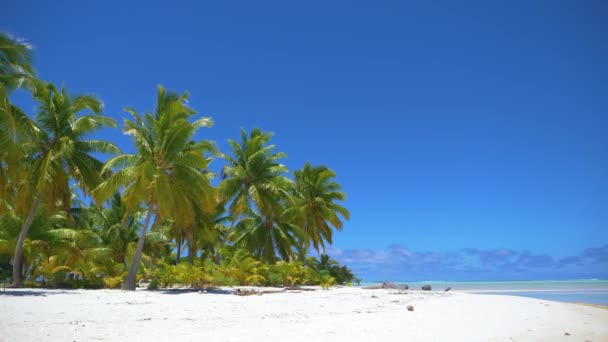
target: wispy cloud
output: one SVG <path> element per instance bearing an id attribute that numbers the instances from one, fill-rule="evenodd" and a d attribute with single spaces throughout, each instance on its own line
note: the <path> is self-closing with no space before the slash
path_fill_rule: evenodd
<path id="1" fill-rule="evenodd" d="M 414 251 L 395 243 L 382 250 L 360 249 L 341 249 L 333 247 L 328 248 L 327 253 L 333 258 L 353 269 L 357 275 L 368 281 L 385 280 L 405 280 L 412 281 L 429 279 L 444 280 L 498 280 L 543 279 L 608 278 L 608 245 L 588 248 L 575 255 L 560 258 L 549 255 L 508 249 L 488 249 L 466 248 L 449 252 Z"/>

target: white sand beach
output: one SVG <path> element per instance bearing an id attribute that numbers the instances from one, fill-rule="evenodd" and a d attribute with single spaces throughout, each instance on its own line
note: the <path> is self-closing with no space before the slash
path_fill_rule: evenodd
<path id="1" fill-rule="evenodd" d="M 117 290 L 9 290 L 0 297 L 0 340 L 4 342 L 15 341 L 255 341 L 261 340 L 284 341 L 589 341 L 608 341 L 608 309 L 519 297 L 480 294 L 384 290 L 367 290 L 359 288 L 335 288 L 330 290 L 287 292 L 246 296 L 236 296 L 225 292 L 215 293 L 144 291 L 128 292 Z M 406 305 L 414 305 L 414 312 L 407 311 Z"/>

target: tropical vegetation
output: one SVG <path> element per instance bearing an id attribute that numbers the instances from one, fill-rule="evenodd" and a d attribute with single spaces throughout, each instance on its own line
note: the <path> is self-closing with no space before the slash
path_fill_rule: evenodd
<path id="1" fill-rule="evenodd" d="M 188 103 L 189 93 L 176 93 L 159 86 L 153 110 L 148 112 L 127 108 L 122 130 L 133 142 L 132 153 L 124 153 L 111 141 L 94 138 L 99 130 L 119 129 L 117 122 L 104 114 L 101 100 L 93 95 L 79 95 L 38 78 L 32 64 L 30 45 L 0 32 L 0 281 L 10 281 L 13 287 L 37 286 L 135 289 L 138 283 L 147 283 L 151 289 L 179 285 L 197 287 L 224 285 L 262 285 L 285 286 L 346 284 L 356 280 L 351 271 L 325 255 L 325 247 L 333 243 L 333 233 L 342 229 L 350 213 L 341 203 L 346 199 L 334 172 L 326 166 L 313 166 L 309 163 L 292 173 L 282 162 L 286 156 L 271 143 L 272 134 L 258 129 L 240 131 L 240 141 L 229 140 L 230 152 L 222 153 L 211 141 L 195 138 L 214 125 L 212 119 L 200 116 Z M 36 105 L 35 113 L 27 113 L 11 102 L 12 92 L 27 91 Z M 216 173 L 209 167 L 213 159 L 224 166 Z"/>

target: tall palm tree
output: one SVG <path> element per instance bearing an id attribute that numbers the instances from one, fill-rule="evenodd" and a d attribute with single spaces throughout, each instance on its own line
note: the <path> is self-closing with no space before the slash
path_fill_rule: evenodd
<path id="1" fill-rule="evenodd" d="M 116 127 L 116 123 L 110 118 L 96 114 L 101 112 L 102 104 L 96 97 L 88 95 L 69 96 L 64 87 L 60 90 L 53 85 L 37 82 L 34 92 L 34 97 L 39 105 L 35 120 L 35 130 L 34 143 L 25 155 L 27 172 L 19 185 L 19 194 L 16 204 L 17 212 L 27 212 L 27 216 L 19 235 L 13 260 L 13 286 L 19 287 L 23 286 L 21 273 L 22 255 L 22 247 L 37 210 L 42 203 L 46 202 L 45 209 L 53 211 L 59 202 L 68 210 L 71 196 L 69 181 L 74 179 L 84 193 L 99 184 L 100 178 L 99 172 L 103 164 L 90 153 L 118 153 L 119 149 L 114 144 L 101 140 L 84 140 L 85 136 L 102 127 Z M 94 114 L 78 115 L 81 111 L 89 111 Z"/>
<path id="2" fill-rule="evenodd" d="M 304 235 L 300 227 L 292 223 L 282 215 L 274 215 L 271 221 L 251 209 L 236 225 L 228 237 L 237 246 L 246 248 L 253 256 L 265 262 L 272 263 L 276 262 L 279 255 L 282 260 L 289 261 L 295 257 L 295 253 L 294 248 L 298 246 L 304 237 Z"/>
<path id="3" fill-rule="evenodd" d="M 31 64 L 31 46 L 23 41 L 12 37 L 4 33 L 0 32 L 0 87 L 5 87 L 9 89 L 13 89 L 22 85 L 31 86 L 34 79 L 34 71 Z"/>
<path id="4" fill-rule="evenodd" d="M 224 179 L 218 188 L 223 201 L 230 202 L 229 211 L 236 226 L 234 231 L 230 233 L 230 239 L 239 244 L 243 244 L 255 255 L 262 257 L 267 261 L 275 261 L 277 253 L 284 259 L 290 259 L 293 255 L 292 248 L 299 235 L 296 226 L 290 224 L 284 220 L 284 207 L 291 199 L 290 190 L 294 184 L 286 175 L 288 171 L 286 166 L 278 162 L 287 155 L 283 153 L 277 153 L 273 151 L 276 146 L 268 144 L 273 134 L 263 132 L 256 127 L 248 136 L 246 130 L 241 130 L 241 144 L 229 139 L 233 156 L 221 155 L 229 163 L 223 170 Z"/>
<path id="5" fill-rule="evenodd" d="M 282 212 L 282 200 L 290 197 L 289 190 L 293 182 L 286 175 L 288 171 L 286 166 L 279 163 L 280 159 L 285 158 L 286 154 L 273 152 L 275 145 L 267 145 L 273 134 L 263 132 L 257 128 L 252 130 L 249 136 L 245 130 L 241 129 L 241 144 L 229 139 L 233 157 L 224 154 L 220 156 L 229 163 L 222 171 L 224 179 L 218 189 L 221 197 L 224 202 L 232 201 L 229 207 L 229 211 L 235 221 L 251 210 L 256 210 L 266 219 L 270 222 L 275 214 Z"/>
<path id="6" fill-rule="evenodd" d="M 217 263 L 219 263 L 219 251 L 223 246 L 227 239 L 228 226 L 231 220 L 230 216 L 227 213 L 224 204 L 221 203 L 216 206 L 216 211 L 210 214 L 206 213 L 201 213 L 197 218 L 197 228 L 193 235 L 192 251 L 201 250 L 201 261 L 203 262 L 208 259 L 215 257 Z M 194 255 L 189 255 L 189 259 L 194 259 Z"/>
<path id="7" fill-rule="evenodd" d="M 340 191 L 341 187 L 337 182 L 333 181 L 336 175 L 333 171 L 324 166 L 311 167 L 310 163 L 306 163 L 302 169 L 294 171 L 295 181 L 294 206 L 291 208 L 295 210 L 298 224 L 304 231 L 306 235 L 305 245 L 306 249 L 311 245 L 319 252 L 321 248 L 325 252 L 325 242 L 332 244 L 333 230 L 341 230 L 343 226 L 342 218 L 349 220 L 350 214 L 348 210 L 336 202 L 345 200 L 345 194 Z"/>
<path id="8" fill-rule="evenodd" d="M 31 64 L 31 46 L 0 31 L 0 214 L 11 208 L 6 207 L 14 201 L 14 196 L 17 192 L 17 179 L 23 179 L 24 164 L 23 159 L 26 148 L 30 147 L 27 143 L 36 143 L 32 138 L 34 128 L 31 121 L 23 111 L 10 103 L 8 95 L 8 91 L 24 85 L 30 88 L 35 80 L 34 71 Z"/>
<path id="9" fill-rule="evenodd" d="M 86 250 L 88 256 L 95 256 L 103 254 L 103 258 L 90 258 L 84 261 L 91 261 L 90 266 L 106 275 L 120 275 L 129 265 L 130 258 L 135 250 L 138 242 L 138 231 L 142 228 L 141 218 L 147 213 L 138 209 L 133 213 L 127 212 L 120 193 L 116 193 L 110 198 L 108 207 L 96 207 L 84 208 L 90 222 L 79 226 L 87 226 L 99 236 L 104 250 L 100 248 L 93 250 Z M 165 235 L 159 229 L 147 232 L 142 256 L 144 260 L 147 248 L 152 253 L 148 254 L 149 259 L 155 257 L 155 252 L 166 243 Z"/>
<path id="10" fill-rule="evenodd" d="M 223 225 L 229 221 L 230 217 L 225 215 L 225 209 L 224 205 L 218 204 L 214 210 L 210 212 L 203 212 L 196 209 L 195 216 L 195 222 L 184 230 L 184 240 L 188 248 L 188 262 L 192 264 L 200 249 L 202 251 L 201 257 L 204 261 L 205 258 L 215 254 L 217 249 L 225 238 L 227 228 Z"/>
<path id="11" fill-rule="evenodd" d="M 16 192 L 16 182 L 9 182 L 10 178 L 15 180 L 23 178 L 23 160 L 25 143 L 31 140 L 33 127 L 31 121 L 23 111 L 10 103 L 8 95 L 8 91 L 23 85 L 31 86 L 34 79 L 34 73 L 31 63 L 31 47 L 27 44 L 4 33 L 0 32 L 0 167 L 0 213 L 6 210 L 9 200 Z"/>
<path id="12" fill-rule="evenodd" d="M 37 212 L 23 246 L 23 263 L 22 272 L 25 276 L 29 274 L 28 270 L 36 270 L 44 260 L 48 261 L 51 256 L 57 256 L 54 260 L 55 265 L 74 267 L 81 263 L 86 257 L 90 259 L 95 256 L 107 256 L 101 243 L 102 242 L 96 232 L 83 225 L 81 219 L 75 219 L 70 213 L 59 210 L 50 215 L 41 207 Z M 23 219 L 14 213 L 6 213 L 0 217 L 0 246 L 4 245 L 4 249 L 0 247 L 0 255 L 14 254 L 17 243 L 17 238 L 23 224 Z M 32 278 L 37 277 L 34 271 Z"/>
<path id="13" fill-rule="evenodd" d="M 103 242 L 103 245 L 108 247 L 111 251 L 111 259 L 115 262 L 127 265 L 127 260 L 126 255 L 129 244 L 137 241 L 137 233 L 141 226 L 139 218 L 143 215 L 141 211 L 137 210 L 131 213 L 126 211 L 121 195 L 116 192 L 110 199 L 110 203 L 107 207 L 101 208 L 91 208 L 92 214 L 93 227 L 97 231 Z"/>
<path id="14" fill-rule="evenodd" d="M 25 159 L 27 152 L 35 148 L 37 142 L 34 136 L 36 131 L 36 127 L 30 118 L 20 109 L 11 103 L 5 89 L 0 85 L 0 197 L 0 214 L 11 209 L 7 208 L 14 205 L 15 197 L 18 192 L 18 180 L 25 179 L 26 166 Z"/>
<path id="15" fill-rule="evenodd" d="M 121 288 L 128 290 L 135 290 L 136 275 L 148 227 L 153 216 L 161 222 L 170 219 L 181 226 L 187 226 L 193 223 L 195 216 L 195 207 L 203 211 L 214 211 L 215 194 L 210 184 L 210 174 L 200 171 L 208 169 L 208 160 L 204 155 L 211 147 L 211 143 L 204 141 L 196 143 L 191 140 L 197 129 L 212 126 L 212 121 L 208 118 L 202 118 L 192 122 L 188 121 L 196 112 L 186 104 L 188 96 L 187 92 L 181 95 L 169 92 L 159 85 L 155 112 L 141 115 L 131 108 L 125 109 L 133 116 L 133 120 L 126 120 L 124 132 L 133 137 L 138 153 L 119 155 L 109 160 L 104 167 L 103 174 L 119 168 L 113 173 L 92 192 L 98 203 L 102 203 L 124 186 L 123 198 L 127 211 L 131 212 L 143 204 L 147 207 L 146 218 L 139 235 L 138 244 L 127 276 Z"/>

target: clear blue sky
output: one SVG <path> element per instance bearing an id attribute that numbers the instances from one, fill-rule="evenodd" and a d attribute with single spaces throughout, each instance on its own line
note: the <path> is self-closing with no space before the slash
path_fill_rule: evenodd
<path id="1" fill-rule="evenodd" d="M 105 103 L 105 113 L 121 122 L 127 105 L 141 111 L 152 110 L 157 83 L 176 91 L 189 90 L 193 107 L 216 120 L 214 128 L 202 131 L 199 137 L 212 139 L 225 151 L 227 138 L 238 138 L 239 128 L 259 127 L 276 133 L 274 143 L 290 157 L 284 162 L 293 170 L 308 161 L 333 168 L 348 195 L 347 205 L 353 216 L 336 238 L 330 253 L 356 270 L 364 279 L 477 279 L 608 278 L 608 9 L 604 1 L 418 1 L 370 2 L 214 1 L 200 2 L 99 1 L 94 4 L 72 1 L 6 1 L 0 4 L 0 30 L 25 38 L 34 46 L 36 68 L 42 78 L 66 86 L 71 93 L 97 93 Z M 103 133 L 129 152 L 133 144 L 117 130 Z M 22 104 L 24 94 L 16 94 L 15 101 Z"/>

